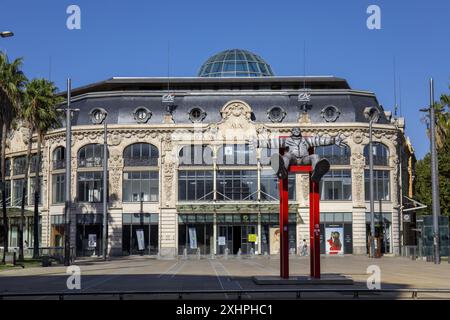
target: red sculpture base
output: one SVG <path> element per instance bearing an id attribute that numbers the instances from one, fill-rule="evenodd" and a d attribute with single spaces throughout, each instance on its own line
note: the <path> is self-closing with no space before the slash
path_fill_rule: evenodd
<path id="1" fill-rule="evenodd" d="M 312 166 L 309 165 L 305 166 L 291 166 L 288 171 L 291 173 L 309 173 L 310 177 L 310 276 L 316 279 L 320 279 L 320 210 L 319 206 L 320 202 L 319 191 L 319 184 L 311 180 Z M 288 226 L 288 218 L 289 214 L 288 203 L 288 178 L 284 179 L 279 179 L 280 203 L 280 252 L 280 277 L 284 279 L 289 279 L 289 249 Z"/>

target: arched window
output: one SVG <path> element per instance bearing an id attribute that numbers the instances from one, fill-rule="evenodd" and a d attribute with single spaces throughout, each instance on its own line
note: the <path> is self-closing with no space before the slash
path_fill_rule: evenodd
<path id="1" fill-rule="evenodd" d="M 350 160 L 351 152 L 349 147 L 348 146 L 340 147 L 336 145 L 328 145 L 330 146 L 326 146 L 316 147 L 315 151 L 320 157 L 325 158 L 329 161 L 331 165 L 350 165 Z"/>
<path id="2" fill-rule="evenodd" d="M 179 153 L 179 162 L 180 166 L 209 165 L 213 165 L 213 153 L 210 147 L 203 145 L 189 145 L 191 146 L 186 146 L 181 149 Z"/>
<path id="3" fill-rule="evenodd" d="M 101 144 L 90 144 L 81 148 L 78 153 L 78 166 L 81 167 L 101 167 L 103 164 L 103 150 L 104 146 Z"/>
<path id="4" fill-rule="evenodd" d="M 256 150 L 248 144 L 231 144 L 229 145 L 224 145 L 219 148 L 217 159 L 217 164 L 222 165 L 256 165 L 257 161 L 256 160 Z"/>
<path id="5" fill-rule="evenodd" d="M 158 168 L 154 168 L 158 165 L 159 152 L 156 146 L 146 143 L 136 143 L 126 147 L 123 154 L 125 167 L 154 167 L 136 171 L 136 169 L 128 169 L 123 172 L 123 187 L 122 194 L 124 202 L 157 202 L 159 198 L 159 173 Z"/>
<path id="6" fill-rule="evenodd" d="M 124 159 L 124 166 L 157 166 L 158 164 L 159 152 L 157 147 L 151 144 L 145 143 L 138 143 L 127 146 L 125 149 L 123 155 Z"/>
<path id="7" fill-rule="evenodd" d="M 53 166 L 53 170 L 64 169 L 65 167 L 65 147 L 61 146 L 59 147 L 57 147 L 53 152 L 52 158 Z"/>
<path id="8" fill-rule="evenodd" d="M 388 148 L 384 144 L 375 142 L 374 144 L 373 142 L 373 164 L 379 166 L 388 166 L 389 164 L 389 152 Z M 369 165 L 369 145 L 366 145 L 364 149 L 364 153 L 366 165 Z"/>

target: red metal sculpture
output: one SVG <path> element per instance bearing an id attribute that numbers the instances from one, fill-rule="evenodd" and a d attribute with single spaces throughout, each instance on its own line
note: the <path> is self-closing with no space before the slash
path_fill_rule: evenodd
<path id="1" fill-rule="evenodd" d="M 293 128 L 291 137 L 280 137 L 279 146 L 279 154 L 274 154 L 271 158 L 271 165 L 279 178 L 280 202 L 280 236 L 281 240 L 280 249 L 280 276 L 285 279 L 289 278 L 289 255 L 288 222 L 289 211 L 288 204 L 288 173 L 308 173 L 310 184 L 310 274 L 312 278 L 320 279 L 320 207 L 319 184 L 322 177 L 329 170 L 330 166 L 328 160 L 322 159 L 314 153 L 314 147 L 336 144 L 341 146 L 343 138 L 339 137 L 334 138 L 328 137 L 302 137 L 300 128 Z"/>

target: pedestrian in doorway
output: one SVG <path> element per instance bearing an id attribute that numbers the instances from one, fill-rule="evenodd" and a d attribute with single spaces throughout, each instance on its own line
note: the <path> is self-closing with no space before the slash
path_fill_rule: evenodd
<path id="1" fill-rule="evenodd" d="M 307 239 L 303 239 L 303 241 L 301 249 L 301 256 L 307 256 L 308 252 L 308 246 L 306 240 Z"/>

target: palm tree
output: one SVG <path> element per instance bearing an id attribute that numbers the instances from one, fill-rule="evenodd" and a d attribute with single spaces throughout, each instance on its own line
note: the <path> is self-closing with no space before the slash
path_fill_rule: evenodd
<path id="1" fill-rule="evenodd" d="M 0 120 L 2 128 L 1 131 L 1 178 L 2 204 L 4 237 L 3 241 L 4 246 L 2 263 L 5 263 L 5 257 L 8 250 L 8 223 L 6 203 L 6 186 L 5 182 L 6 166 L 6 137 L 16 116 L 21 100 L 22 96 L 21 92 L 26 81 L 26 78 L 24 74 L 21 70 L 22 64 L 22 58 L 16 59 L 10 63 L 7 55 L 0 51 Z"/>
<path id="2" fill-rule="evenodd" d="M 440 102 L 436 104 L 436 138 L 437 148 L 445 150 L 449 147 L 445 143 L 450 134 L 450 116 L 449 112 L 450 104 L 450 95 L 442 94 L 440 98 Z"/>
<path id="3" fill-rule="evenodd" d="M 39 170 L 41 162 L 41 157 L 42 141 L 45 134 L 51 129 L 57 127 L 59 123 L 59 119 L 56 107 L 62 102 L 62 97 L 56 95 L 57 89 L 53 82 L 43 79 L 34 79 L 27 85 L 26 98 L 26 107 L 23 111 L 23 115 L 29 124 L 30 130 L 30 135 L 37 134 L 37 152 L 35 165 L 36 169 L 34 188 L 34 225 L 33 258 L 39 258 L 39 206 L 40 184 L 40 179 Z M 28 156 L 31 157 L 31 150 Z M 29 146 L 32 142 L 30 139 Z"/>
<path id="4" fill-rule="evenodd" d="M 28 139 L 27 152 L 25 166 L 25 174 L 24 179 L 25 183 L 23 183 L 22 190 L 21 212 L 19 228 L 19 261 L 24 261 L 23 233 L 24 229 L 25 213 L 25 206 L 27 195 L 28 178 L 29 174 L 31 158 L 31 154 L 33 139 L 33 132 L 35 131 L 33 127 L 33 123 L 30 115 L 34 107 L 34 102 L 32 98 L 29 94 L 29 88 L 33 88 L 32 82 L 26 84 L 26 88 L 23 106 L 20 111 L 20 117 L 23 123 L 28 129 L 29 134 Z"/>

